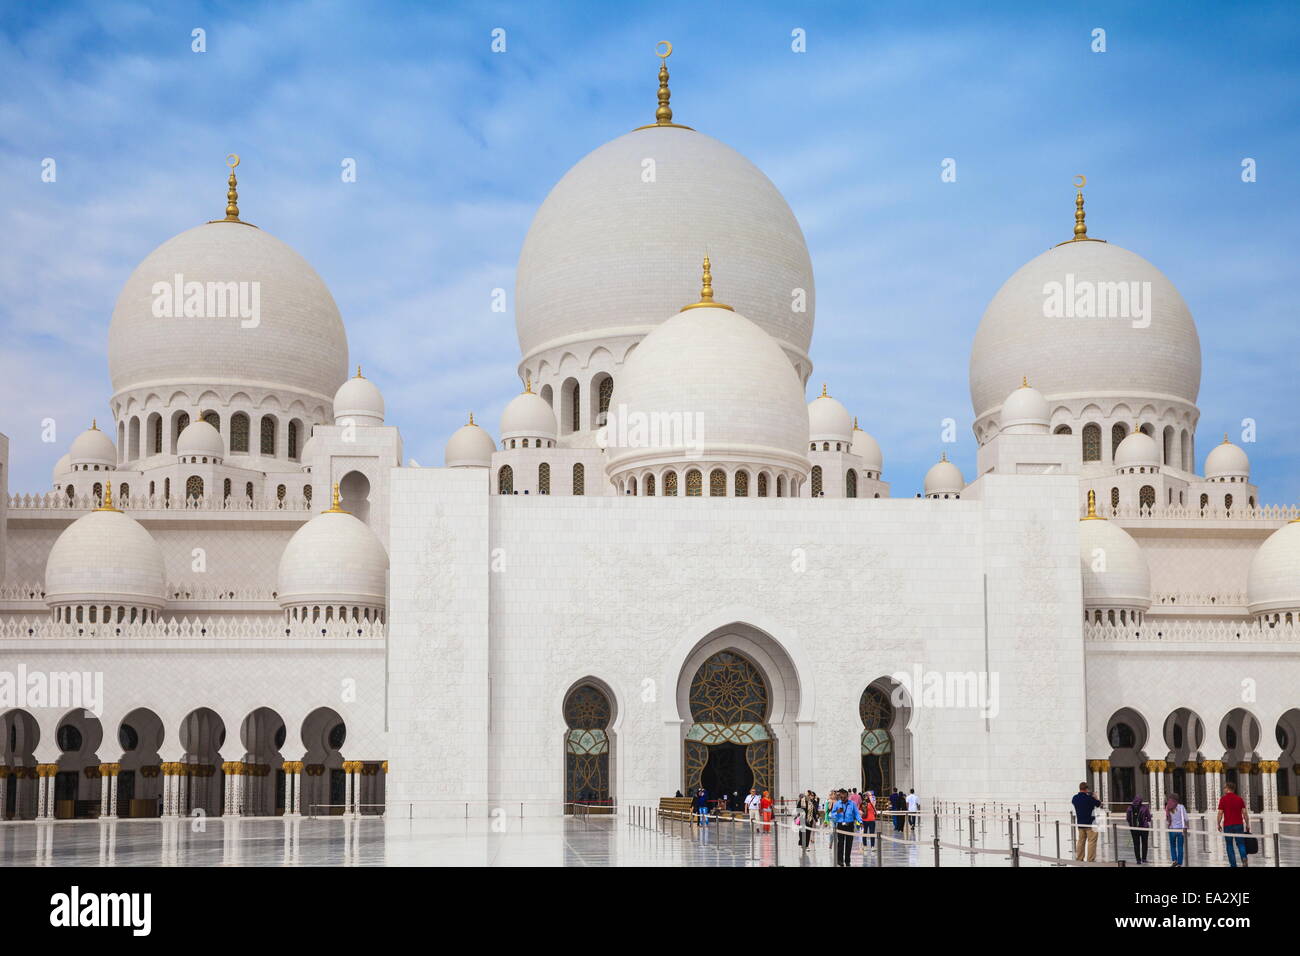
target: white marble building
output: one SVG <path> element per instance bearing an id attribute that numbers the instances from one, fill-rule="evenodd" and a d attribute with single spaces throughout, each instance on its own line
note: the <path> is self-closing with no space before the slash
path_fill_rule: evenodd
<path id="1" fill-rule="evenodd" d="M 825 385 L 810 386 L 816 288 L 799 222 L 772 183 L 734 149 L 673 120 L 664 68 L 655 120 L 582 158 L 545 199 L 522 246 L 516 289 L 520 389 L 492 435 L 472 419 L 447 442 L 445 468 L 407 467 L 377 386 L 350 369 L 345 326 L 322 279 L 288 247 L 241 219 L 232 168 L 226 216 L 164 242 L 128 277 L 109 328 L 112 425 L 79 434 L 43 491 L 7 488 L 8 442 L 0 442 L 0 676 L 4 817 L 373 811 L 400 803 L 409 815 L 523 804 L 557 813 L 566 802 L 650 800 L 700 785 L 716 790 L 902 786 L 936 799 L 1064 802 L 1086 777 L 1112 802 L 1176 790 L 1204 809 L 1230 779 L 1265 813 L 1300 812 L 1300 508 L 1263 504 L 1243 449 L 1224 440 L 1194 469 L 1201 353 L 1192 312 L 1169 281 L 1143 257 L 1088 235 L 1079 191 L 1073 236 L 1022 267 L 994 296 L 975 335 L 970 373 L 977 455 L 970 479 L 944 453 L 918 488 L 893 497 L 881 448 Z"/>

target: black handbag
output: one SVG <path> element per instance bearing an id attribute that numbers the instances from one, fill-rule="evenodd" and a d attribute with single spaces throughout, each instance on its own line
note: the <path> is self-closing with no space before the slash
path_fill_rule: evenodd
<path id="1" fill-rule="evenodd" d="M 1244 847 L 1246 855 L 1257 855 L 1259 852 L 1259 843 L 1258 838 L 1247 833 L 1244 839 Z"/>

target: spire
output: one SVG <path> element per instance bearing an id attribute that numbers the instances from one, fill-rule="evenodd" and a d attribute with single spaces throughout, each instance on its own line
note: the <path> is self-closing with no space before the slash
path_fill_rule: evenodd
<path id="1" fill-rule="evenodd" d="M 224 222 L 232 222 L 247 225 L 252 225 L 241 220 L 238 205 L 237 180 L 235 170 L 240 163 L 240 157 L 236 154 L 232 153 L 227 156 L 226 164 L 230 170 L 227 183 L 227 202 L 224 219 L 210 220 L 209 223 Z"/>
<path id="2" fill-rule="evenodd" d="M 1022 376 L 1022 383 L 1021 388 L 1028 388 L 1029 384 L 1027 380 L 1027 376 Z"/>
<path id="3" fill-rule="evenodd" d="M 941 452 L 941 462 L 947 462 L 946 455 L 946 450 Z"/>
<path id="4" fill-rule="evenodd" d="M 1083 189 L 1086 185 L 1086 176 L 1081 174 L 1076 176 L 1074 185 L 1076 189 L 1075 210 L 1075 220 L 1072 239 L 1056 245 L 1064 245 L 1069 242 L 1080 241 L 1106 241 L 1088 237 L 1085 219 Z"/>
<path id="5" fill-rule="evenodd" d="M 345 510 L 341 508 L 340 501 L 340 493 L 338 483 L 332 484 L 332 500 L 331 507 L 322 513 L 327 514 L 335 513 L 342 514 L 349 514 Z"/>
<path id="6" fill-rule="evenodd" d="M 354 377 L 359 379 L 364 377 L 362 373 L 361 365 L 359 363 L 356 368 L 356 373 Z"/>
<path id="7" fill-rule="evenodd" d="M 531 394 L 531 376 L 529 373 L 526 377 L 525 390 L 525 394 Z"/>
<path id="8" fill-rule="evenodd" d="M 710 259 L 706 253 L 703 260 L 703 269 L 701 293 L 701 299 L 697 302 L 683 307 L 680 311 L 703 307 L 723 309 L 730 311 L 734 311 L 731 306 L 713 301 L 713 292 Z"/>
<path id="9" fill-rule="evenodd" d="M 471 411 L 468 418 L 468 425 L 474 426 L 474 419 L 473 412 Z"/>
<path id="10" fill-rule="evenodd" d="M 1225 432 L 1222 444 L 1230 444 L 1228 433 Z"/>
<path id="11" fill-rule="evenodd" d="M 854 422 L 853 431 L 861 431 L 858 422 L 858 417 L 854 415 Z"/>
<path id="12" fill-rule="evenodd" d="M 1096 495 L 1095 490 L 1089 489 L 1087 497 L 1088 507 L 1087 515 L 1082 520 L 1106 520 L 1096 513 Z"/>
<path id="13" fill-rule="evenodd" d="M 672 54 L 672 44 L 668 41 L 658 41 L 656 54 L 661 60 L 658 76 L 659 82 L 658 97 L 658 106 L 655 113 L 655 123 L 636 128 L 643 129 L 658 127 L 668 127 L 686 129 L 692 129 L 672 122 L 673 114 L 670 104 L 669 73 L 666 65 L 668 57 Z"/>
<path id="14" fill-rule="evenodd" d="M 827 383 L 824 382 L 820 398 L 821 397 L 828 397 Z"/>
<path id="15" fill-rule="evenodd" d="M 99 511 L 108 511 L 115 512 L 120 511 L 112 504 L 112 488 L 111 481 L 106 481 L 103 499 L 101 505 L 94 510 Z"/>
<path id="16" fill-rule="evenodd" d="M 97 419 L 92 417 L 92 425 L 90 426 L 90 430 L 97 430 Z"/>

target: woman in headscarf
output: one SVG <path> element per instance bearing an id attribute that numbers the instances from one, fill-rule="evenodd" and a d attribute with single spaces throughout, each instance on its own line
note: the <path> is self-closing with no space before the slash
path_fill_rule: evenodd
<path id="1" fill-rule="evenodd" d="M 1137 794 L 1133 799 L 1126 813 L 1126 822 L 1129 827 L 1133 845 L 1135 862 L 1140 865 L 1146 863 L 1149 844 L 1149 832 L 1152 821 L 1152 816 L 1149 805 L 1144 802 L 1141 795 Z"/>
<path id="2" fill-rule="evenodd" d="M 1184 863 L 1185 837 L 1188 821 L 1187 812 L 1177 793 L 1170 793 L 1164 807 L 1168 831 L 1171 865 L 1175 867 L 1181 867 Z"/>

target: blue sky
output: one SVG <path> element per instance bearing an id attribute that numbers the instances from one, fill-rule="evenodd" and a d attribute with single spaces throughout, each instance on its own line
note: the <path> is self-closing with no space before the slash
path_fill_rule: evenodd
<path id="1" fill-rule="evenodd" d="M 915 4 L 557 3 L 446 5 L 325 2 L 7 5 L 0 15 L 0 220 L 6 247 L 0 262 L 0 429 L 11 438 L 10 491 L 46 490 L 51 466 L 90 417 L 109 418 L 106 336 L 115 297 L 134 266 L 164 239 L 223 212 L 225 155 L 239 152 L 242 214 L 302 252 L 330 286 L 348 327 L 351 354 L 381 386 L 410 458 L 441 465 L 443 443 L 472 407 L 491 430 L 517 387 L 514 315 L 490 312 L 490 289 L 513 288 L 514 266 L 530 219 L 552 185 L 588 151 L 653 117 L 657 40 L 671 39 L 675 117 L 734 146 L 766 172 L 790 202 L 810 245 L 818 288 L 810 398 L 824 380 L 880 441 L 895 495 L 912 496 L 940 450 L 941 420 L 957 419 L 960 441 L 947 449 L 969 478 L 975 470 L 967 369 L 971 339 L 988 300 L 1017 267 L 1071 233 L 1074 174 L 1087 173 L 1089 232 L 1146 256 L 1178 286 L 1197 320 L 1203 348 L 1200 454 L 1247 416 L 1258 421 L 1258 443 L 1248 447 L 1263 502 L 1300 501 L 1295 235 L 1300 218 L 1299 6 L 1281 4 Z M 358 182 L 344 185 L 338 171 L 345 156 L 358 160 Z M 41 419 L 59 422 L 58 444 L 40 443 Z M 41 183 L 42 158 L 58 160 L 58 182 Z M 958 182 L 940 182 L 940 162 L 957 159 Z M 1241 182 L 1242 158 L 1257 160 L 1258 182 Z M 207 30 L 207 53 L 190 52 L 193 28 Z M 492 54 L 490 32 L 506 29 L 507 53 Z M 792 29 L 806 30 L 807 53 L 791 52 Z M 1107 52 L 1090 51 L 1095 27 L 1106 29 Z"/>

